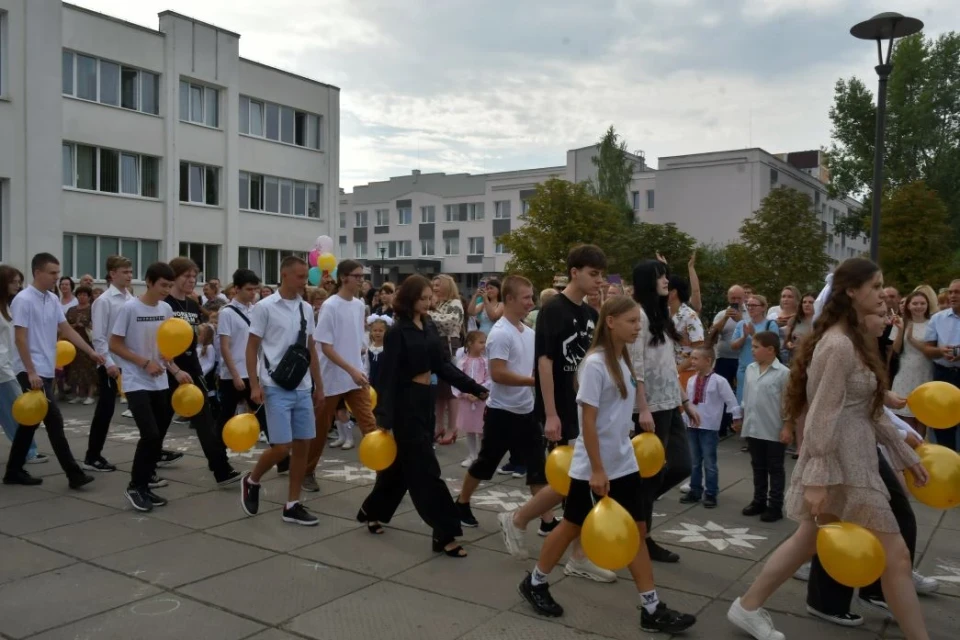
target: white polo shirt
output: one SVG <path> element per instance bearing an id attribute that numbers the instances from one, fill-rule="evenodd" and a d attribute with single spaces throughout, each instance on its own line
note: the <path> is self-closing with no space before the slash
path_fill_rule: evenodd
<path id="1" fill-rule="evenodd" d="M 92 303 L 91 311 L 92 319 L 92 343 L 95 350 L 105 358 L 107 367 L 117 365 L 109 351 L 109 340 L 112 329 L 122 306 L 133 297 L 126 289 L 121 290 L 111 284 L 106 291 Z"/>
<path id="2" fill-rule="evenodd" d="M 305 332 L 307 342 L 314 331 L 314 319 L 312 307 L 299 296 L 292 300 L 283 299 L 279 293 L 274 293 L 256 304 L 252 311 L 249 333 L 261 338 L 261 354 L 258 364 L 258 375 L 261 386 L 279 387 L 269 374 L 263 358 L 266 357 L 272 368 L 276 367 L 289 347 L 297 341 L 301 321 L 298 307 L 303 310 L 303 316 L 306 322 Z M 297 390 L 310 390 L 312 381 L 308 373 L 301 382 Z"/>
<path id="3" fill-rule="evenodd" d="M 486 352 L 488 360 L 506 360 L 508 370 L 520 376 L 533 376 L 535 363 L 534 330 L 522 324 L 518 327 L 502 316 L 493 326 L 487 338 Z M 521 415 L 531 413 L 534 409 L 534 386 L 511 386 L 491 382 L 490 393 L 487 402 L 487 407 L 505 410 Z"/>
<path id="4" fill-rule="evenodd" d="M 219 348 L 221 336 L 230 337 L 230 353 L 233 359 L 236 370 L 241 379 L 247 379 L 248 375 L 246 363 L 246 349 L 249 335 L 250 325 L 248 321 L 252 323 L 252 314 L 254 305 L 244 305 L 234 300 L 223 307 L 218 316 L 218 325 L 217 338 L 214 343 Z M 224 380 L 232 380 L 232 375 L 223 358 L 220 356 L 219 377 Z M 243 314 L 245 319 L 238 314 Z"/>
<path id="5" fill-rule="evenodd" d="M 56 349 L 58 326 L 66 320 L 61 304 L 56 295 L 48 291 L 41 291 L 31 284 L 15 296 L 11 305 L 11 313 L 14 326 L 28 329 L 28 342 L 29 350 L 36 374 L 43 378 L 54 379 L 56 364 Z M 13 360 L 14 370 L 17 374 L 27 371 L 15 346 Z"/>

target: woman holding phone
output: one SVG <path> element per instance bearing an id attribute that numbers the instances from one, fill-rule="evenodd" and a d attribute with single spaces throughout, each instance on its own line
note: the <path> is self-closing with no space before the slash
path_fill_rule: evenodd
<path id="1" fill-rule="evenodd" d="M 468 314 L 476 320 L 478 329 L 487 335 L 497 320 L 503 315 L 503 305 L 500 298 L 501 283 L 495 278 L 487 281 L 481 280 L 477 291 L 469 306 Z"/>

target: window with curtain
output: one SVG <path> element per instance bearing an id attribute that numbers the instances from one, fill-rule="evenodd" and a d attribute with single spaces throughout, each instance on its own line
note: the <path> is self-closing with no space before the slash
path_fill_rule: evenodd
<path id="1" fill-rule="evenodd" d="M 76 161 L 76 187 L 81 189 L 96 190 L 97 188 L 98 159 L 97 148 L 84 145 L 78 145 L 75 147 Z"/>
<path id="2" fill-rule="evenodd" d="M 113 150 L 100 148 L 100 177 L 99 190 L 103 192 L 114 193 L 118 193 L 120 184 L 119 165 L 119 153 Z"/>
<path id="3" fill-rule="evenodd" d="M 130 67 L 123 67 L 121 71 L 121 106 L 128 109 L 136 110 L 139 106 L 140 90 L 139 81 L 140 79 L 138 70 Z"/>
<path id="4" fill-rule="evenodd" d="M 121 192 L 126 194 L 139 195 L 140 191 L 139 186 L 139 157 L 135 155 L 125 153 L 121 155 Z"/>
<path id="5" fill-rule="evenodd" d="M 144 71 L 140 71 L 141 91 L 141 111 L 155 115 L 159 114 L 159 102 L 158 98 L 159 88 L 159 78 L 156 74 Z"/>
<path id="6" fill-rule="evenodd" d="M 96 101 L 98 94 L 98 83 L 97 74 L 98 62 L 96 58 L 80 55 L 76 55 L 76 77 L 77 97 L 88 100 Z"/>
<path id="7" fill-rule="evenodd" d="M 120 65 L 114 63 L 100 60 L 100 103 L 119 106 L 120 81 Z"/>
<path id="8" fill-rule="evenodd" d="M 72 52 L 66 51 L 62 51 L 62 93 L 68 95 L 74 95 L 74 56 Z"/>
<path id="9" fill-rule="evenodd" d="M 74 148 L 72 145 L 64 144 L 62 146 L 62 182 L 63 186 L 74 186 L 74 182 L 75 178 L 74 173 L 73 152 Z"/>

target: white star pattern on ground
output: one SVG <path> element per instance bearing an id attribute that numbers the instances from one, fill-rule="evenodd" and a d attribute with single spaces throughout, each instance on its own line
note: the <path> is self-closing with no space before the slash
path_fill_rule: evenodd
<path id="1" fill-rule="evenodd" d="M 518 508 L 527 502 L 530 496 L 528 492 L 519 489 L 509 490 L 502 490 L 493 489 L 475 494 L 470 501 L 479 506 L 494 506 L 506 511 L 511 511 Z"/>
<path id="2" fill-rule="evenodd" d="M 738 547 L 750 549 L 756 548 L 750 541 L 757 541 L 766 540 L 766 537 L 749 533 L 749 527 L 726 528 L 711 521 L 707 521 L 703 526 L 689 523 L 680 523 L 681 529 L 664 530 L 663 533 L 680 536 L 679 543 L 707 543 L 719 551 L 723 551 L 730 547 Z"/>
<path id="3" fill-rule="evenodd" d="M 375 472 L 360 465 L 350 465 L 348 464 L 339 469 L 322 470 L 319 472 L 322 478 L 326 479 L 347 481 L 362 480 L 375 480 L 377 476 Z"/>
<path id="4" fill-rule="evenodd" d="M 945 573 L 950 575 L 935 575 L 930 577 L 939 581 L 944 582 L 960 584 L 960 567 L 955 566 L 949 562 L 938 558 L 938 563 L 937 568 Z"/>

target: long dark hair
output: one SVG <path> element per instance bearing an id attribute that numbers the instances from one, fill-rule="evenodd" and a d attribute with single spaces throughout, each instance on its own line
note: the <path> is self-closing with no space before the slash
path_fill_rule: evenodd
<path id="1" fill-rule="evenodd" d="M 676 342 L 680 342 L 681 338 L 675 327 L 669 311 L 667 295 L 660 295 L 657 290 L 657 281 L 662 277 L 668 274 L 667 266 L 658 260 L 646 260 L 635 266 L 633 272 L 634 300 L 641 305 L 649 324 L 650 339 L 649 344 L 654 345 L 663 344 L 667 336 Z"/>
<path id="2" fill-rule="evenodd" d="M 393 307 L 395 315 L 399 318 L 413 319 L 415 306 L 423 293 L 424 289 L 428 289 L 432 288 L 431 282 L 425 277 L 419 274 L 415 274 L 407 277 L 400 285 L 395 295 Z"/>
<path id="3" fill-rule="evenodd" d="M 876 417 L 882 410 L 887 381 L 887 373 L 875 343 L 871 344 L 860 328 L 860 320 L 851 298 L 846 292 L 850 289 L 857 289 L 872 280 L 880 269 L 874 262 L 863 258 L 850 258 L 843 262 L 834 273 L 830 297 L 825 304 L 819 318 L 815 321 L 812 333 L 802 340 L 792 364 L 790 377 L 784 404 L 788 420 L 797 420 L 808 403 L 807 393 L 808 371 L 816 347 L 826 332 L 838 324 L 852 343 L 859 358 L 876 375 L 877 385 L 872 405 L 872 415 Z"/>
<path id="4" fill-rule="evenodd" d="M 10 305 L 14 296 L 9 293 L 11 283 L 17 278 L 19 278 L 22 286 L 24 279 L 23 274 L 16 268 L 6 265 L 0 265 L 0 312 L 7 321 L 11 321 L 11 316 L 9 312 Z"/>

